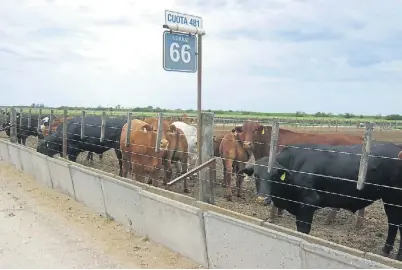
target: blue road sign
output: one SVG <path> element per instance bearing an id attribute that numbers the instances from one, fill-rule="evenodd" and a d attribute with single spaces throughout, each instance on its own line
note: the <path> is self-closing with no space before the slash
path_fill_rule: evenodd
<path id="1" fill-rule="evenodd" d="M 193 73 L 197 71 L 197 60 L 196 49 L 197 41 L 196 36 L 187 34 L 180 33 L 176 32 L 164 31 L 163 36 L 163 68 L 167 71 L 186 72 Z"/>

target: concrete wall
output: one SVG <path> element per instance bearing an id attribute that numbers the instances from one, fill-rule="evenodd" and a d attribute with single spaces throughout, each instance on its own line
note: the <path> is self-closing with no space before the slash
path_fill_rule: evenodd
<path id="1" fill-rule="evenodd" d="M 366 253 L 342 246 L 272 224 L 263 223 L 261 220 L 200 202 L 186 196 L 125 179 L 91 168 L 59 158 L 46 157 L 32 150 L 0 139 L 0 160 L 28 173 L 35 175 L 37 181 L 46 187 L 53 188 L 88 206 L 101 215 L 119 222 L 126 227 L 159 243 L 209 268 L 391 268 L 402 268 L 402 263 L 370 253 Z"/>

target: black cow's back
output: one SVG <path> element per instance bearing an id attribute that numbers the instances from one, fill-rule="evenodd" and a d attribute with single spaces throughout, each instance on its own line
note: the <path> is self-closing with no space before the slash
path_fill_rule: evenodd
<path id="1" fill-rule="evenodd" d="M 78 152 L 88 151 L 100 154 L 112 148 L 119 149 L 120 137 L 122 128 L 126 122 L 126 120 L 118 118 L 107 118 L 105 125 L 105 133 L 103 142 L 100 142 L 101 132 L 101 124 L 102 120 L 100 116 L 86 116 L 84 122 L 84 136 L 81 140 L 81 117 L 75 117 L 68 120 L 67 132 L 68 144 L 69 151 Z M 54 133 L 44 139 L 49 140 L 56 144 L 62 144 L 62 138 L 63 124 L 60 124 Z"/>
<path id="2" fill-rule="evenodd" d="M 390 143 L 373 143 L 368 163 L 366 179 L 366 187 L 362 190 L 356 190 L 356 183 L 358 176 L 362 147 L 361 144 L 344 146 L 335 146 L 308 144 L 300 144 L 287 147 L 277 155 L 277 162 L 286 168 L 304 173 L 294 173 L 294 180 L 296 185 L 306 185 L 310 188 L 322 192 L 322 207 L 328 206 L 345 208 L 345 204 L 349 204 L 352 201 L 357 204 L 351 208 L 361 209 L 360 203 L 369 205 L 371 201 L 382 198 L 391 192 L 390 188 L 377 186 L 379 185 L 383 186 L 402 187 L 402 161 L 398 159 L 398 155 L 401 150 L 397 145 Z M 303 148 L 314 148 L 322 151 L 301 149 Z M 362 200 L 356 201 L 354 197 L 364 198 L 366 201 Z M 291 148 L 292 146 L 300 147 L 302 148 Z M 316 174 L 309 176 L 306 173 Z M 341 201 L 338 196 L 343 196 Z"/>

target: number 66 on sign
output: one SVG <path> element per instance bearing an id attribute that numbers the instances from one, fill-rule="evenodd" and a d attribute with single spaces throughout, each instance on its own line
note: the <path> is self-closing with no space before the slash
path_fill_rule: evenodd
<path id="1" fill-rule="evenodd" d="M 197 71 L 196 36 L 192 35 L 175 32 L 168 31 L 164 31 L 163 36 L 163 68 L 167 71 L 186 72 L 193 73 Z"/>

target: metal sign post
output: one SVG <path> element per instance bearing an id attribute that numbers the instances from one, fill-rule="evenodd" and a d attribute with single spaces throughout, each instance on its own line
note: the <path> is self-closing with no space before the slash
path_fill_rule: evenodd
<path id="1" fill-rule="evenodd" d="M 162 28 L 170 29 L 163 32 L 163 68 L 167 71 L 183 72 L 194 73 L 198 71 L 197 76 L 197 110 L 198 126 L 197 137 L 198 159 L 197 165 L 201 165 L 202 159 L 202 121 L 201 116 L 202 80 L 202 36 L 206 34 L 203 28 L 203 21 L 201 17 L 165 10 L 165 24 Z M 196 34 L 198 38 L 198 43 L 197 41 Z"/>

